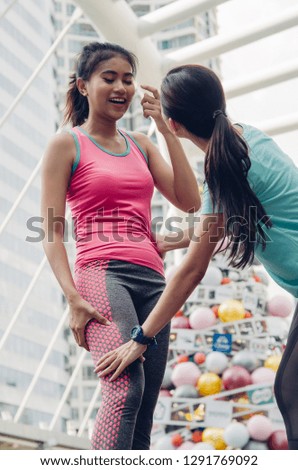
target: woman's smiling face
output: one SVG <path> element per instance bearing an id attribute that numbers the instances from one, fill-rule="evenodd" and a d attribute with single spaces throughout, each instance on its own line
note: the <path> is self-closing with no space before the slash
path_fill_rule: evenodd
<path id="1" fill-rule="evenodd" d="M 86 82 L 85 80 L 85 91 L 86 89 L 89 105 L 89 114 L 99 115 L 108 119 L 115 120 L 119 120 L 126 112 L 131 102 L 135 92 L 135 86 L 132 68 L 128 61 L 123 57 L 119 55 L 108 60 L 101 62 Z"/>

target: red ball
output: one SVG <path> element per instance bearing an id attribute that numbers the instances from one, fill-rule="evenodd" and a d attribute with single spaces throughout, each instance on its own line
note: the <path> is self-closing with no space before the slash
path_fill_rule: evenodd
<path id="1" fill-rule="evenodd" d="M 268 446 L 270 450 L 288 450 L 288 443 L 286 433 L 284 430 L 275 430 L 270 436 L 268 440 Z"/>
<path id="2" fill-rule="evenodd" d="M 223 285 L 231 283 L 231 279 L 227 277 L 223 277 L 225 278 L 222 278 L 221 283 Z"/>
<path id="3" fill-rule="evenodd" d="M 189 361 L 189 357 L 186 355 L 180 355 L 178 356 L 177 357 L 177 363 L 187 362 Z"/>
<path id="4" fill-rule="evenodd" d="M 173 434 L 171 438 L 171 442 L 173 446 L 178 447 L 184 442 L 183 437 L 179 434 Z"/>
<path id="5" fill-rule="evenodd" d="M 192 433 L 192 441 L 195 443 L 202 442 L 202 431 L 197 430 Z"/>
<path id="6" fill-rule="evenodd" d="M 245 311 L 244 319 L 245 318 L 252 318 L 253 316 L 253 314 L 249 311 Z"/>
<path id="7" fill-rule="evenodd" d="M 205 362 L 206 358 L 206 355 L 205 354 L 201 352 L 197 352 L 196 354 L 195 352 L 194 359 L 193 357 L 195 363 L 197 364 L 201 364 Z"/>
<path id="8" fill-rule="evenodd" d="M 252 379 L 250 373 L 244 367 L 235 365 L 227 369 L 223 372 L 222 377 L 223 385 L 226 390 L 230 390 L 247 386 L 248 385 L 252 384 Z"/>
<path id="9" fill-rule="evenodd" d="M 184 314 L 182 310 L 178 310 L 175 315 L 175 317 L 179 317 L 184 316 Z"/>
<path id="10" fill-rule="evenodd" d="M 218 304 L 211 307 L 211 308 L 213 311 L 217 319 L 218 317 L 218 309 L 220 305 Z"/>

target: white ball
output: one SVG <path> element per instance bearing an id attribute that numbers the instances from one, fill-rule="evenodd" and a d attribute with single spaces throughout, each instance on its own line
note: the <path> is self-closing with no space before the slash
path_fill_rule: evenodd
<path id="1" fill-rule="evenodd" d="M 156 450 L 172 450 L 177 449 L 173 445 L 171 441 L 171 435 L 164 435 L 155 443 L 154 448 Z"/>
<path id="2" fill-rule="evenodd" d="M 239 449 L 243 448 L 248 442 L 250 438 L 250 436 L 247 428 L 246 425 L 236 422 L 228 425 L 224 431 L 224 439 L 228 446 L 230 446 L 234 448 Z"/>
<path id="3" fill-rule="evenodd" d="M 228 357 L 222 352 L 214 351 L 207 354 L 205 364 L 208 371 L 218 374 L 221 374 L 228 366 Z"/>
<path id="4" fill-rule="evenodd" d="M 193 450 L 214 450 L 214 446 L 212 444 L 205 442 L 200 442 L 198 443 L 197 443 L 193 446 Z"/>
<path id="5" fill-rule="evenodd" d="M 221 284 L 222 278 L 222 274 L 221 270 L 217 267 L 213 266 L 209 266 L 207 269 L 205 274 L 201 282 L 202 285 L 211 286 L 217 286 Z"/>

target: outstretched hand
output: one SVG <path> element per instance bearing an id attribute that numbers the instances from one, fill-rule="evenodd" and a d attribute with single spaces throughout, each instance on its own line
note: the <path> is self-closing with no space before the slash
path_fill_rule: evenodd
<path id="1" fill-rule="evenodd" d="M 114 371 L 116 372 L 112 375 L 109 380 L 111 381 L 115 380 L 123 371 L 127 367 L 133 362 L 139 358 L 142 362 L 145 360 L 142 355 L 146 351 L 147 347 L 146 345 L 143 345 L 132 340 L 122 345 L 116 349 L 107 353 L 99 359 L 94 370 L 101 377 L 103 377 Z"/>

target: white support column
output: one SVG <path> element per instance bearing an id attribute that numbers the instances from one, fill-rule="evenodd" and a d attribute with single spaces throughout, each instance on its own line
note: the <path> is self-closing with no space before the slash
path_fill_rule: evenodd
<path id="1" fill-rule="evenodd" d="M 27 192 L 27 191 L 35 179 L 40 169 L 42 162 L 42 157 L 38 162 L 27 181 L 10 209 L 7 214 L 4 218 L 0 226 L 0 236 L 3 231 L 7 225 L 15 211 L 21 202 Z"/>
<path id="2" fill-rule="evenodd" d="M 234 32 L 226 35 L 220 35 L 207 39 L 200 43 L 196 43 L 173 52 L 165 56 L 164 64 L 163 68 L 164 72 L 175 66 L 188 63 L 200 62 L 211 57 L 217 56 L 233 49 L 235 49 L 250 43 L 269 36 L 298 25 L 298 6 L 287 9 L 283 12 L 272 18 L 267 19 L 252 26 L 245 27 L 240 30 Z"/>
<path id="3" fill-rule="evenodd" d="M 79 371 L 82 365 L 86 355 L 87 351 L 86 349 L 83 349 L 81 353 L 74 369 L 65 389 L 57 408 L 50 424 L 49 429 L 51 431 L 53 430 L 55 426 L 60 414 L 72 387 Z"/>
<path id="4" fill-rule="evenodd" d="M 254 91 L 263 88 L 268 87 L 281 82 L 296 78 L 298 77 L 298 60 L 293 60 L 295 61 L 290 61 L 257 73 L 253 75 L 224 83 L 224 87 L 226 98 L 229 99 Z"/>
<path id="5" fill-rule="evenodd" d="M 101 385 L 100 382 L 98 382 L 91 399 L 85 414 L 81 423 L 78 431 L 77 436 L 81 437 L 84 431 L 91 414 L 95 406 L 99 393 L 101 389 Z"/>
<path id="6" fill-rule="evenodd" d="M 0 352 L 7 340 L 15 324 L 18 319 L 20 314 L 36 283 L 46 263 L 47 259 L 45 255 L 36 270 L 33 276 L 27 289 L 17 307 L 8 325 L 5 329 L 4 333 L 0 340 Z"/>
<path id="7" fill-rule="evenodd" d="M 294 113 L 292 114 L 276 118 L 261 122 L 255 124 L 255 126 L 261 129 L 266 133 L 271 136 L 278 135 L 293 131 L 298 131 L 298 113 Z"/>
<path id="8" fill-rule="evenodd" d="M 10 9 L 18 0 L 13 0 L 5 7 L 4 8 L 0 13 L 0 19 L 5 16 Z"/>
<path id="9" fill-rule="evenodd" d="M 138 19 L 125 0 L 109 1 L 111 0 L 76 0 L 76 3 L 81 6 L 85 14 L 89 17 L 93 24 L 98 30 L 107 40 L 121 45 L 136 54 L 139 62 L 139 67 L 138 80 L 142 83 L 147 83 L 150 77 L 150 84 L 154 86 L 160 86 L 161 78 L 161 56 L 156 47 L 149 38 L 141 38 L 138 33 Z"/>
<path id="10" fill-rule="evenodd" d="M 210 10 L 220 4 L 224 3 L 229 0 L 178 0 L 143 16 L 138 20 L 138 33 L 141 38 L 151 35 L 163 29 L 188 19 L 203 12 Z"/>
<path id="11" fill-rule="evenodd" d="M 34 388 L 44 366 L 61 331 L 64 326 L 68 314 L 69 308 L 67 307 L 64 311 L 51 339 L 42 358 L 34 375 L 25 393 L 21 403 L 13 419 L 14 423 L 18 422 L 22 414 L 30 396 Z"/>
<path id="12" fill-rule="evenodd" d="M 53 53 L 65 35 L 73 24 L 79 19 L 82 14 L 82 10 L 80 8 L 76 8 L 68 24 L 64 28 L 54 42 L 47 52 L 42 60 L 31 75 L 22 89 L 18 94 L 13 101 L 10 106 L 4 114 L 0 121 L 0 129 L 2 126 L 13 111 L 21 99 L 25 94 L 31 85 L 34 80 L 38 75 L 41 70 L 50 58 Z"/>

